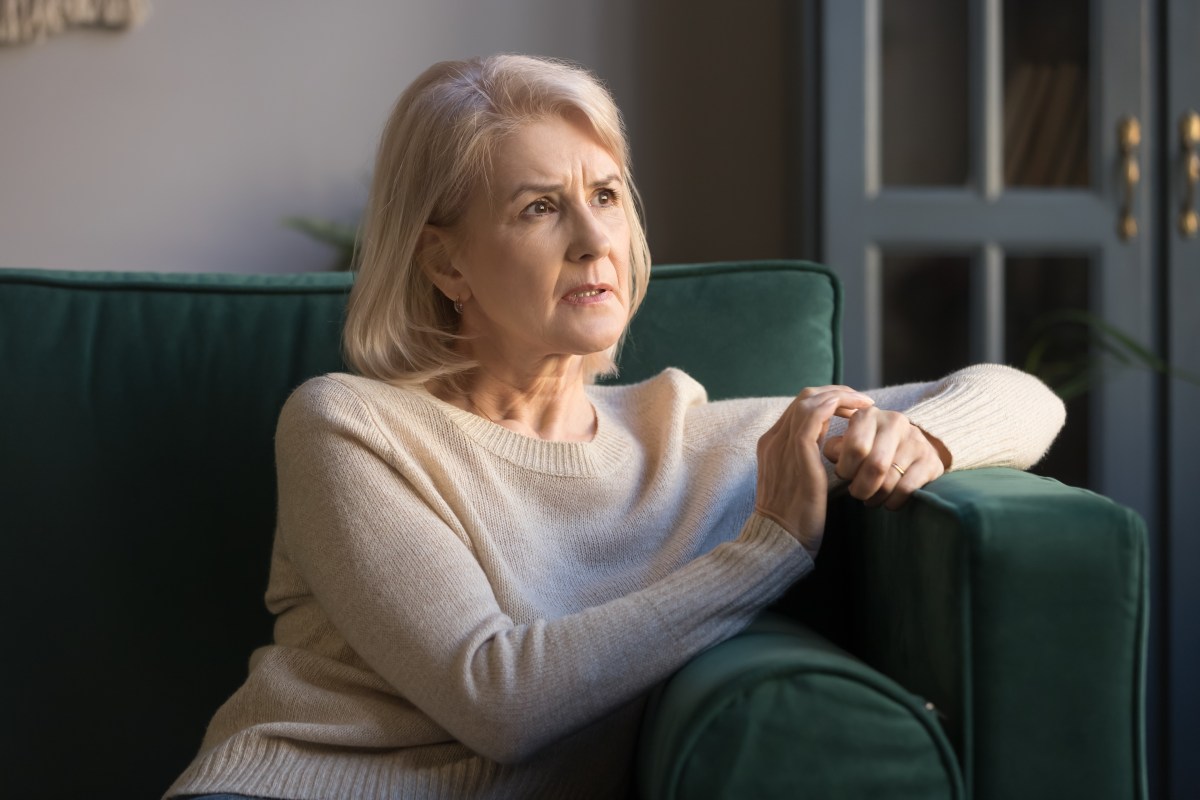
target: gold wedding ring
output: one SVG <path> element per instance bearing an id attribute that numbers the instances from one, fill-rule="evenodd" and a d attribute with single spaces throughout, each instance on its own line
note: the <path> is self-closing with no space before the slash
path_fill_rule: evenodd
<path id="1" fill-rule="evenodd" d="M 906 470 L 895 463 L 893 463 L 892 466 L 901 476 L 905 475 Z"/>

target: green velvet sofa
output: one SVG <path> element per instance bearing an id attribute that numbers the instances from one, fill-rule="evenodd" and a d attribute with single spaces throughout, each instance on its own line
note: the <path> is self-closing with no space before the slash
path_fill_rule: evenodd
<path id="1" fill-rule="evenodd" d="M 262 602 L 275 509 L 272 439 L 276 415 L 289 392 L 308 377 L 342 368 L 338 340 L 349 277 L 344 275 L 236 276 L 0 270 L 0 556 L 8 624 L 3 659 L 3 781 L 6 797 L 157 797 L 191 758 L 212 712 L 244 678 L 248 654 L 272 634 Z M 1143 705 L 1147 610 L 1145 530 L 1134 513 L 1094 494 L 1010 469 L 948 474 L 927 487 L 900 513 L 870 510 L 846 497 L 835 499 L 819 568 L 745 633 L 706 652 L 654 691 L 638 746 L 637 788 L 645 798 L 1144 798 Z M 840 287 L 829 269 L 799 262 L 659 266 L 622 358 L 623 380 L 636 380 L 673 364 L 697 376 L 714 397 L 787 394 L 840 377 Z"/>

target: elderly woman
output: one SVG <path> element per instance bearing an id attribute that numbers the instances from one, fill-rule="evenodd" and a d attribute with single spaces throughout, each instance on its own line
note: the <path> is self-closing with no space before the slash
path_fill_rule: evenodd
<path id="1" fill-rule="evenodd" d="M 167 796 L 227 793 L 270 798 L 622 797 L 630 785 L 631 754 L 645 693 L 701 651 L 733 635 L 815 566 L 830 485 L 844 482 L 856 498 L 893 508 L 946 469 L 994 465 L 1029 466 L 1043 454 L 1063 422 L 1063 405 L 1037 380 L 1004 366 L 974 366 L 934 383 L 860 393 L 844 386 L 814 387 L 793 398 L 707 402 L 703 387 L 677 369 L 631 386 L 595 386 L 595 377 L 612 371 L 622 335 L 647 290 L 649 260 L 618 110 L 598 81 L 579 69 L 547 59 L 502 56 L 432 66 L 403 93 L 383 133 L 345 333 L 345 351 L 358 374 L 322 376 L 301 386 L 282 409 L 277 438 L 279 517 L 266 602 L 276 617 L 274 643 L 254 652 L 247 681 L 215 715 L 198 755 Z"/>

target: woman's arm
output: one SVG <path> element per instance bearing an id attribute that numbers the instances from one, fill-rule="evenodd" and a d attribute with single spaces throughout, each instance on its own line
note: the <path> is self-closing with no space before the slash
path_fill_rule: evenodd
<path id="1" fill-rule="evenodd" d="M 898 508 L 912 491 L 941 474 L 942 469 L 969 469 L 987 466 L 1030 467 L 1045 454 L 1065 421 L 1065 408 L 1061 400 L 1037 378 L 1005 365 L 982 364 L 961 369 L 936 382 L 901 385 L 864 392 L 876 400 L 875 407 L 848 420 L 835 419 L 831 424 L 823 450 L 828 459 L 831 486 L 848 483 L 852 496 Z"/>
<path id="2" fill-rule="evenodd" d="M 956 371 L 936 382 L 895 387 L 875 393 L 877 405 L 902 408 L 913 424 L 945 444 L 953 459 L 948 469 L 957 470 L 994 466 L 1028 469 L 1045 455 L 1065 422 L 1066 410 L 1062 400 L 1036 377 L 1006 365 L 979 364 Z"/>
<path id="3" fill-rule="evenodd" d="M 517 761 L 637 697 L 702 650 L 742 629 L 754 615 L 812 567 L 811 559 L 788 534 L 767 518 L 754 514 L 737 537 L 645 589 L 565 617 L 518 624 L 501 610 L 484 571 L 446 503 L 424 497 L 402 472 L 404 465 L 376 424 L 368 407 L 339 383 L 326 381 L 308 384 L 284 408 L 277 437 L 281 547 L 338 633 L 381 677 L 458 740 L 495 761 Z"/>

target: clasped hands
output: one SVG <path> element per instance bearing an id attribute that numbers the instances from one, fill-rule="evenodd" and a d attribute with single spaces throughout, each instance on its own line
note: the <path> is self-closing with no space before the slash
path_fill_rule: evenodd
<path id="1" fill-rule="evenodd" d="M 943 474 L 949 463 L 949 454 L 942 444 L 911 423 L 903 413 L 876 408 L 873 399 L 844 385 L 805 388 L 758 442 L 758 460 L 756 510 L 788 531 L 815 557 L 823 538 L 829 482 L 822 454 L 834 465 L 835 476 L 848 482 L 848 493 L 870 506 L 883 506 L 892 510 L 900 508 L 915 490 Z M 830 423 L 835 416 L 849 420 L 844 434 L 826 438 Z"/>

